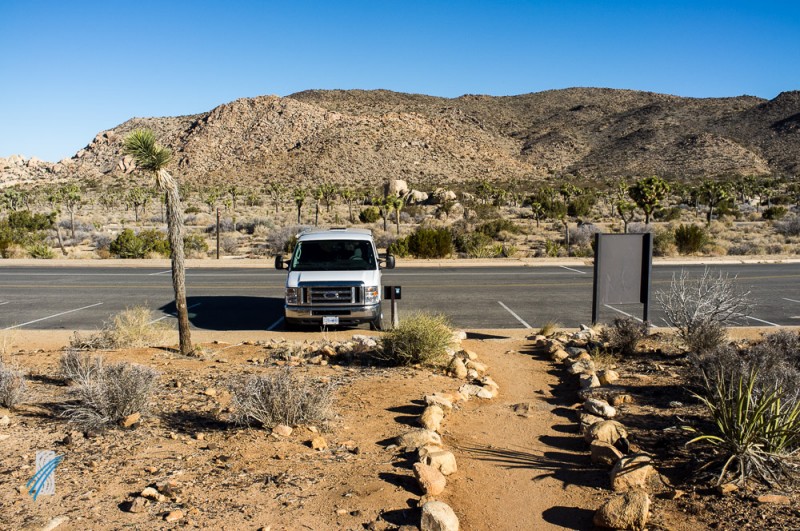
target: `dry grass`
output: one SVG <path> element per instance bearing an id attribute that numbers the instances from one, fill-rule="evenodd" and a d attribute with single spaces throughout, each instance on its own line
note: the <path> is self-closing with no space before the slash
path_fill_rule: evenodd
<path id="1" fill-rule="evenodd" d="M 291 426 L 302 424 L 315 425 L 326 421 L 332 417 L 333 387 L 331 383 L 324 383 L 307 378 L 297 378 L 290 368 L 284 368 L 272 375 L 264 376 L 252 376 L 240 379 L 230 384 L 232 396 L 232 422 L 242 425 L 258 424 L 268 429 L 281 423 Z"/>
<path id="2" fill-rule="evenodd" d="M 25 381 L 23 371 L 0 362 L 0 405 L 7 408 L 12 408 L 21 402 L 25 395 L 27 387 Z"/>
<path id="3" fill-rule="evenodd" d="M 154 322 L 155 318 L 153 312 L 145 307 L 137 306 L 125 310 L 113 316 L 100 332 L 85 337 L 75 333 L 70 342 L 70 348 L 81 350 L 137 348 L 163 345 L 167 340 L 170 329 L 164 322 Z"/>
<path id="4" fill-rule="evenodd" d="M 381 339 L 381 347 L 378 352 L 374 353 L 374 358 L 396 365 L 407 365 L 420 364 L 432 366 L 443 366 L 448 360 L 448 348 L 452 346 L 453 332 L 446 316 L 439 314 L 432 314 L 424 312 L 417 312 L 409 315 L 402 320 L 399 326 L 386 332 Z"/>
<path id="5" fill-rule="evenodd" d="M 548 321 L 538 330 L 537 335 L 541 335 L 547 337 L 549 337 L 556 333 L 562 326 L 561 324 L 554 321 Z"/>

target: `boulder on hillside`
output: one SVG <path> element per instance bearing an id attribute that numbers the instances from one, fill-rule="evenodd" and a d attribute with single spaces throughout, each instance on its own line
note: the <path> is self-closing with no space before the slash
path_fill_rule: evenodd
<path id="1" fill-rule="evenodd" d="M 409 193 L 409 187 L 406 181 L 397 179 L 395 180 L 389 180 L 384 186 L 384 194 L 386 197 L 393 196 L 398 197 L 402 197 Z"/>

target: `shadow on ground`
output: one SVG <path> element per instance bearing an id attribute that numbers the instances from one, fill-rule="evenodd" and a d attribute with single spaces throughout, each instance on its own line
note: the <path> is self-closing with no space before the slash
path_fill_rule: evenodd
<path id="1" fill-rule="evenodd" d="M 201 296 L 199 297 L 187 297 L 187 306 L 189 310 L 189 319 L 192 326 L 199 329 L 227 331 L 225 330 L 266 330 L 282 318 L 284 301 L 280 298 L 271 297 L 221 296 Z M 158 309 L 167 314 L 176 315 L 176 307 L 174 301 Z"/>

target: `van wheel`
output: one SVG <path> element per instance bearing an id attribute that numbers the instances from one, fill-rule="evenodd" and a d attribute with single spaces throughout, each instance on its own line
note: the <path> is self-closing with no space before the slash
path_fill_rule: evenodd
<path id="1" fill-rule="evenodd" d="M 370 322 L 370 329 L 374 331 L 379 331 L 383 330 L 383 320 L 382 315 L 375 319 Z"/>

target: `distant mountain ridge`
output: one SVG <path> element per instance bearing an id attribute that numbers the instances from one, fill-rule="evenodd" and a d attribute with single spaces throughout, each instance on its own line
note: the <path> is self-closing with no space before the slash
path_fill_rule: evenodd
<path id="1" fill-rule="evenodd" d="M 359 185 L 376 184 L 399 177 L 421 187 L 477 179 L 531 181 L 554 175 L 572 174 L 592 178 L 651 175 L 685 178 L 762 174 L 800 175 L 800 91 L 783 92 L 771 101 L 749 96 L 722 98 L 688 98 L 640 91 L 596 88 L 573 88 L 502 97 L 467 95 L 452 99 L 379 90 L 309 90 L 285 97 L 265 96 L 239 99 L 198 115 L 157 118 L 135 118 L 99 135 L 72 158 L 53 164 L 16 158 L 0 159 L 0 184 L 67 178 L 119 178 L 133 169 L 121 153 L 123 135 L 139 127 L 150 127 L 175 154 L 174 173 L 189 182 L 204 183 L 227 181 L 250 183 L 274 179 L 282 181 L 328 181 Z"/>

